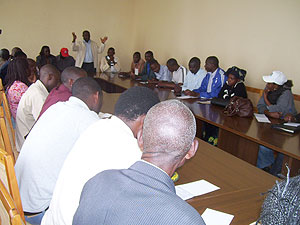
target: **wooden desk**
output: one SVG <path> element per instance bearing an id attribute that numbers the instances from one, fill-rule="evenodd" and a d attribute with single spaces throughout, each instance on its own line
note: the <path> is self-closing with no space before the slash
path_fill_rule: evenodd
<path id="1" fill-rule="evenodd" d="M 187 201 L 190 205 L 191 204 L 201 215 L 206 208 L 210 208 L 234 215 L 234 219 L 231 224 L 249 224 L 254 221 L 259 217 L 261 207 L 264 197 L 260 194 L 267 192 L 275 183 L 276 178 L 273 176 L 229 154 L 199 139 L 199 147 L 195 156 L 190 160 L 185 163 L 183 167 L 178 169 L 179 179 L 176 184 L 180 184 L 194 181 L 204 179 L 221 188 L 219 190 L 203 195 L 195 197 Z"/>
<path id="2" fill-rule="evenodd" d="M 228 117 L 223 114 L 223 108 L 212 105 L 206 105 L 198 104 L 196 100 L 182 100 L 193 112 L 197 120 L 198 127 L 200 127 L 202 122 L 207 122 L 220 128 L 219 135 L 218 147 L 256 166 L 258 149 L 259 145 L 263 145 L 287 156 L 285 160 L 289 163 L 290 168 L 292 168 L 291 174 L 293 175 L 297 174 L 299 168 L 300 152 L 300 134 L 295 134 L 291 135 L 271 128 L 271 124 L 258 123 L 255 118 L 250 118 Z M 120 92 L 134 86 L 143 84 L 127 79 L 119 78 L 117 75 L 111 76 L 103 74 L 98 74 L 96 77 L 100 84 L 109 91 L 117 88 Z M 168 89 L 160 88 L 156 88 L 152 85 L 150 86 L 158 95 L 161 100 L 175 98 L 175 95 Z M 276 119 L 271 121 L 276 122 Z"/>

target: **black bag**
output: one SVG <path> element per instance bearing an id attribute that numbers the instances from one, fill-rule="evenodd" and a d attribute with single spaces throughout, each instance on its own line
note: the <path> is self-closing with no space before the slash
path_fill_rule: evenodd
<path id="1" fill-rule="evenodd" d="M 229 104 L 229 100 L 228 99 L 216 98 L 217 97 L 211 99 L 211 104 L 223 107 L 225 107 Z"/>

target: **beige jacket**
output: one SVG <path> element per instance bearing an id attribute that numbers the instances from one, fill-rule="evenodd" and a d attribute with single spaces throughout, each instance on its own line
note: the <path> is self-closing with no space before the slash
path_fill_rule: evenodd
<path id="1" fill-rule="evenodd" d="M 83 41 L 76 41 L 72 43 L 72 50 L 78 53 L 77 54 L 75 65 L 76 67 L 80 67 L 81 69 L 84 60 L 86 51 L 86 47 Z M 93 58 L 94 63 L 94 67 L 95 67 L 97 72 L 100 72 L 99 67 L 98 54 L 102 53 L 104 50 L 105 46 L 102 42 L 100 48 L 97 43 L 91 40 L 91 46 Z"/>
<path id="2" fill-rule="evenodd" d="M 111 68 L 109 64 L 107 62 L 106 57 L 103 57 L 101 58 L 100 67 L 101 72 L 120 72 L 121 68 L 120 61 L 118 57 L 116 56 L 114 56 L 114 60 L 116 64 Z"/>

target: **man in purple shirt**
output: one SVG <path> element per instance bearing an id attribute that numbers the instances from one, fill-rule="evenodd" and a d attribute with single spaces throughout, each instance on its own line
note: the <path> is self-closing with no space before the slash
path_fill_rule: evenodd
<path id="1" fill-rule="evenodd" d="M 67 101 L 70 97 L 72 95 L 71 90 L 71 88 L 74 82 L 79 78 L 83 77 L 87 77 L 87 73 L 82 69 L 77 67 L 71 66 L 73 67 L 68 67 L 62 72 L 61 76 L 61 80 L 62 84 L 52 90 L 49 94 L 43 106 L 40 114 L 39 117 L 51 106 L 56 103 L 60 101 Z"/>

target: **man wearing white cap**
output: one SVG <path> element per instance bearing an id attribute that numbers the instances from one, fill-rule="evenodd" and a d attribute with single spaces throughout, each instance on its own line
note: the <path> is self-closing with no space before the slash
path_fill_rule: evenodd
<path id="1" fill-rule="evenodd" d="M 287 79 L 287 77 L 282 72 L 278 71 L 273 71 L 271 75 L 267 76 L 263 76 L 263 80 L 267 83 L 262 96 L 259 101 L 257 105 L 258 112 L 266 115 L 273 118 L 279 118 L 283 119 L 287 114 L 296 115 L 297 113 L 295 107 L 293 95 L 291 91 L 291 87 L 293 86 L 292 81 Z M 257 163 L 257 167 L 261 168 L 273 174 L 273 175 L 277 175 L 281 171 L 281 167 L 283 158 L 282 154 L 278 153 L 276 160 L 274 159 L 274 155 L 272 150 L 263 146 L 259 146 L 259 150 Z"/>

